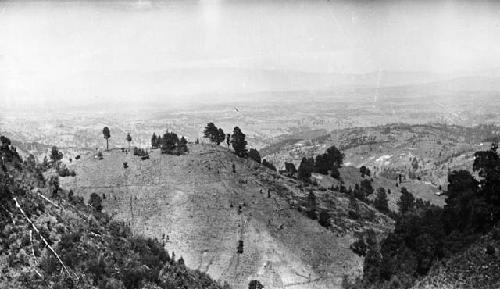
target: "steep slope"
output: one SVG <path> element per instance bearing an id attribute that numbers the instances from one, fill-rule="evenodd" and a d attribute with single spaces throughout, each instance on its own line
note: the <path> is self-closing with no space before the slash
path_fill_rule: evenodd
<path id="1" fill-rule="evenodd" d="M 0 154 L 2 161 L 0 173 L 0 288 L 28 288 L 32 289 L 53 288 L 95 289 L 100 288 L 132 289 L 145 288 L 153 289 L 168 288 L 227 288 L 210 279 L 206 274 L 187 269 L 180 258 L 172 259 L 158 240 L 144 238 L 138 235 L 132 235 L 129 228 L 121 222 L 112 221 L 95 207 L 85 205 L 82 198 L 73 196 L 66 191 L 59 189 L 52 177 L 45 185 L 40 173 L 42 166 L 22 162 L 15 150 L 11 148 L 1 139 Z"/>
<path id="2" fill-rule="evenodd" d="M 500 288 L 500 231 L 495 230 L 491 233 L 484 236 L 462 253 L 452 257 L 430 271 L 428 275 L 416 284 L 412 289 L 461 289 L 470 288 L 479 289 Z"/>
<path id="3" fill-rule="evenodd" d="M 158 151 L 150 152 L 150 159 L 142 161 L 138 157 L 118 151 L 106 152 L 103 160 L 95 159 L 93 155 L 87 155 L 71 165 L 78 175 L 74 178 L 66 178 L 60 184 L 86 199 L 94 192 L 104 196 L 104 210 L 117 219 L 129 223 L 133 231 L 165 240 L 167 250 L 183 257 L 188 267 L 198 269 L 216 279 L 226 281 L 235 288 L 247 288 L 250 280 L 257 279 L 267 288 L 339 288 L 343 274 L 355 275 L 360 273 L 363 261 L 348 248 L 354 240 L 354 230 L 361 230 L 365 227 L 374 227 L 380 232 L 390 229 L 392 223 L 388 218 L 374 213 L 372 222 L 349 221 L 353 226 L 344 226 L 344 230 L 338 231 L 321 227 L 317 222 L 306 217 L 297 209 L 308 193 L 289 180 L 249 160 L 239 159 L 223 147 L 206 145 L 191 145 L 189 154 L 182 156 L 161 155 Z M 339 212 L 346 211 L 347 200 L 330 191 L 330 204 L 336 203 Z M 238 253 L 239 240 L 243 243 L 242 253 Z M 123 162 L 127 162 L 128 168 L 123 168 Z M 319 208 L 326 206 L 320 201 Z M 318 191 L 319 195 L 328 193 Z"/>

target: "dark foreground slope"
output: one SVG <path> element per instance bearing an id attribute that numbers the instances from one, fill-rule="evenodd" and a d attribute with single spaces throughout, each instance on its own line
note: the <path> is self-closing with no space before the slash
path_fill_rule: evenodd
<path id="1" fill-rule="evenodd" d="M 433 268 L 426 277 L 419 281 L 412 289 L 463 289 L 468 288 L 473 289 L 500 288 L 500 254 L 498 248 L 500 248 L 500 229 L 495 231 L 483 237 L 468 248 L 462 253 L 455 256 Z"/>
<path id="2" fill-rule="evenodd" d="M 9 146 L 2 143 L 0 151 L 4 161 L 0 174 L 0 288 L 107 288 L 111 289 L 154 288 L 224 288 L 203 273 L 187 269 L 183 264 L 183 260 L 169 255 L 159 241 L 132 234 L 129 227 L 119 222 L 113 221 L 106 215 L 84 204 L 83 199 L 73 196 L 66 191 L 57 188 L 57 184 L 52 181 L 44 182 L 39 165 L 22 163 L 18 156 Z"/>
<path id="3" fill-rule="evenodd" d="M 91 155 L 87 155 L 71 166 L 78 175 L 74 178 L 65 178 L 62 182 L 63 186 L 88 199 L 91 193 L 96 193 L 104 197 L 104 210 L 116 219 L 129 223 L 133 231 L 164 240 L 168 251 L 183 257 L 187 266 L 207 273 L 215 279 L 227 282 L 235 288 L 247 288 L 251 280 L 257 279 L 267 288 L 339 288 L 342 278 L 346 274 L 353 276 L 361 274 L 362 259 L 348 248 L 355 239 L 355 233 L 369 228 L 382 233 L 391 229 L 392 221 L 360 202 L 360 211 L 370 216 L 370 220 L 363 218 L 354 221 L 348 218 L 348 198 L 337 192 L 316 190 L 318 211 L 324 209 L 329 211 L 331 228 L 321 227 L 317 221 L 306 217 L 301 209 L 306 201 L 309 191 L 303 189 L 295 180 L 287 179 L 252 161 L 238 158 L 226 149 L 219 146 L 201 145 L 191 145 L 189 154 L 182 156 L 161 155 L 158 151 L 150 152 L 150 159 L 142 161 L 139 157 L 117 151 L 105 152 L 103 161 L 96 159 Z M 123 168 L 123 162 L 128 162 L 128 168 Z"/>

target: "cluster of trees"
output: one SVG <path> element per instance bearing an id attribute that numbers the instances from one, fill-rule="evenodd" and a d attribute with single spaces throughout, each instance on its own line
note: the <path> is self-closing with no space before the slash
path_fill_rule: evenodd
<path id="1" fill-rule="evenodd" d="M 371 176 L 371 172 L 370 169 L 365 166 L 361 166 L 360 169 L 361 177 L 365 177 L 365 175 L 369 177 Z"/>
<path id="2" fill-rule="evenodd" d="M 141 157 L 142 160 L 149 159 L 149 154 L 145 149 L 141 148 L 134 147 L 134 149 L 133 154 Z"/>
<path id="3" fill-rule="evenodd" d="M 53 146 L 51 150 L 50 158 L 52 163 L 52 166 L 56 171 L 60 177 L 66 177 L 70 176 L 72 177 L 76 176 L 76 174 L 74 170 L 72 170 L 68 169 L 66 165 L 61 162 L 63 158 L 63 153 L 59 151 L 57 147 Z M 47 168 L 48 167 L 48 163 L 47 162 L 46 167 Z"/>
<path id="4" fill-rule="evenodd" d="M 389 234 L 383 241 L 366 244 L 363 279 L 358 281 L 354 284 L 346 284 L 346 288 L 410 288 L 416 279 L 427 274 L 430 268 L 439 261 L 460 252 L 483 235 L 491 231 L 500 219 L 500 159 L 497 152 L 498 145 L 493 144 L 489 151 L 476 152 L 473 167 L 473 171 L 480 177 L 479 181 L 468 171 L 463 170 L 451 172 L 448 177 L 448 190 L 445 208 L 438 207 L 414 198 L 412 194 L 403 188 L 399 203 L 399 213 L 394 215 L 396 222 L 394 232 Z M 357 247 L 364 247 L 357 244 Z"/>
<path id="5" fill-rule="evenodd" d="M 330 215 L 326 210 L 318 210 L 317 201 L 317 198 L 314 192 L 315 191 L 310 190 L 304 205 L 305 209 L 304 211 L 301 207 L 299 207 L 299 211 L 304 212 L 307 217 L 308 217 L 313 220 L 318 220 L 319 224 L 324 227 L 330 227 L 330 220 L 331 216 Z M 318 211 L 319 211 L 319 217 L 318 215 Z"/>
<path id="6" fill-rule="evenodd" d="M 209 139 L 210 141 L 219 145 L 225 140 L 228 147 L 231 145 L 235 153 L 240 157 L 245 158 L 249 157 L 254 160 L 260 163 L 261 161 L 260 155 L 257 150 L 253 149 L 248 150 L 247 147 L 246 135 L 243 133 L 239 127 L 234 127 L 232 134 L 225 134 L 222 128 L 217 128 L 214 123 L 210 122 L 206 126 L 203 132 L 205 138 Z"/>
<path id="7" fill-rule="evenodd" d="M 227 135 L 227 137 L 222 128 L 217 128 L 213 122 L 211 122 L 207 124 L 203 133 L 204 133 L 204 138 L 208 138 L 210 141 L 215 143 L 219 145 L 227 139 L 227 143 L 229 143 L 229 135 Z"/>
<path id="8" fill-rule="evenodd" d="M 188 146 L 187 148 L 188 141 L 182 136 L 180 139 L 177 134 L 173 132 L 166 131 L 162 136 L 157 136 L 154 132 L 152 136 L 151 142 L 152 148 L 161 148 L 161 153 L 164 154 L 176 155 L 180 155 L 184 154 L 188 152 Z"/>
<path id="9" fill-rule="evenodd" d="M 329 174 L 336 179 L 340 179 L 339 169 L 342 165 L 344 157 L 343 153 L 338 150 L 335 146 L 331 146 L 324 154 L 318 155 L 314 158 L 303 158 L 299 166 L 298 171 L 298 179 L 308 182 L 311 175 L 313 173 Z"/>

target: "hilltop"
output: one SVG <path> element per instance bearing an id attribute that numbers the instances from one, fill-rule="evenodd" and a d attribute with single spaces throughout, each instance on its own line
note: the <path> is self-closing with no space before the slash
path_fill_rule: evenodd
<path id="1" fill-rule="evenodd" d="M 344 194 L 315 187 L 305 188 L 301 182 L 280 175 L 251 160 L 239 158 L 228 150 L 220 146 L 210 145 L 190 145 L 188 154 L 179 156 L 162 155 L 159 150 L 152 150 L 147 161 L 119 150 L 105 151 L 102 160 L 97 159 L 91 154 L 83 155 L 81 160 L 75 161 L 69 166 L 76 171 L 76 177 L 61 178 L 61 186 L 86 199 L 94 192 L 102 196 L 104 210 L 116 220 L 121 220 L 130 225 L 133 232 L 164 240 L 166 249 L 178 256 L 182 256 L 187 266 L 206 273 L 216 280 L 226 281 L 234 288 L 247 288 L 250 280 L 258 280 L 267 288 L 339 288 L 343 275 L 357 276 L 361 274 L 363 260 L 349 249 L 356 235 L 371 228 L 382 235 L 390 231 L 393 225 L 392 220 L 364 203 L 358 202 L 360 218 L 349 219 L 349 200 Z M 318 211 L 324 210 L 330 213 L 328 229 L 304 215 L 309 195 L 311 191 L 315 194 Z M 129 168 L 122 167 L 125 161 Z"/>

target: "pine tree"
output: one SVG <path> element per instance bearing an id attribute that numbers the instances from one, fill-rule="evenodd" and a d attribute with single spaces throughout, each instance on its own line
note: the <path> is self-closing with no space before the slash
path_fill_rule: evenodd
<path id="1" fill-rule="evenodd" d="M 389 212 L 388 202 L 387 195 L 384 188 L 379 188 L 377 191 L 377 196 L 375 200 L 374 199 L 374 204 L 375 208 L 382 212 L 387 213 Z"/>
<path id="2" fill-rule="evenodd" d="M 404 187 L 402 187 L 401 190 L 402 195 L 401 193 L 400 199 L 398 202 L 399 209 L 401 214 L 404 214 L 409 211 L 413 210 L 413 209 L 415 205 L 415 199 L 413 195 Z"/>
<path id="3" fill-rule="evenodd" d="M 248 153 L 246 148 L 247 142 L 245 139 L 245 133 L 244 135 L 239 127 L 234 127 L 233 134 L 231 137 L 231 143 L 236 154 L 240 157 L 247 157 Z"/>
<path id="4" fill-rule="evenodd" d="M 303 180 L 301 181 L 309 182 L 309 178 L 310 178 L 312 173 L 314 169 L 314 159 L 310 158 L 309 159 L 304 157 L 301 162 L 298 169 L 298 179 Z"/>
<path id="5" fill-rule="evenodd" d="M 313 191 L 311 190 L 307 198 L 306 210 L 307 210 L 306 212 L 309 218 L 316 220 L 317 218 L 316 212 L 317 206 L 316 201 L 316 197 Z"/>
<path id="6" fill-rule="evenodd" d="M 101 212 L 103 207 L 102 206 L 102 199 L 98 194 L 94 193 L 92 193 L 88 202 L 89 205 L 97 212 Z"/>
<path id="7" fill-rule="evenodd" d="M 189 151 L 187 145 L 188 141 L 186 140 L 184 136 L 182 136 L 178 143 L 178 149 L 179 153 L 183 154 Z"/>
<path id="8" fill-rule="evenodd" d="M 248 157 L 253 160 L 257 162 L 257 163 L 261 163 L 261 158 L 259 153 L 256 149 L 252 148 L 251 147 L 248 153 Z"/>
<path id="9" fill-rule="evenodd" d="M 130 142 L 132 141 L 132 137 L 131 139 L 130 133 L 127 133 L 126 140 L 128 143 L 129 149 L 130 151 Z"/>
<path id="10" fill-rule="evenodd" d="M 218 144 L 216 145 L 220 145 L 220 143 L 222 143 L 225 139 L 226 135 L 223 130 L 222 128 L 219 128 L 217 132 L 217 133 L 215 141 Z"/>
<path id="11" fill-rule="evenodd" d="M 50 157 L 52 161 L 54 163 L 62 159 L 63 157 L 63 153 L 58 150 L 56 146 L 53 146 L 51 150 L 51 154 Z"/>
<path id="12" fill-rule="evenodd" d="M 210 141 L 215 143 L 218 145 L 223 142 L 226 138 L 226 134 L 224 132 L 222 128 L 217 128 L 214 123 L 210 122 L 211 123 L 207 123 L 207 125 L 204 130 L 204 138 L 208 138 Z"/>
<path id="13" fill-rule="evenodd" d="M 155 133 L 153 133 L 151 140 L 151 144 L 152 148 L 158 148 L 158 142 L 157 137 Z"/>
<path id="14" fill-rule="evenodd" d="M 104 137 L 106 140 L 106 150 L 109 150 L 109 138 L 111 137 L 109 128 L 108 127 L 104 127 L 103 129 L 103 133 Z"/>

